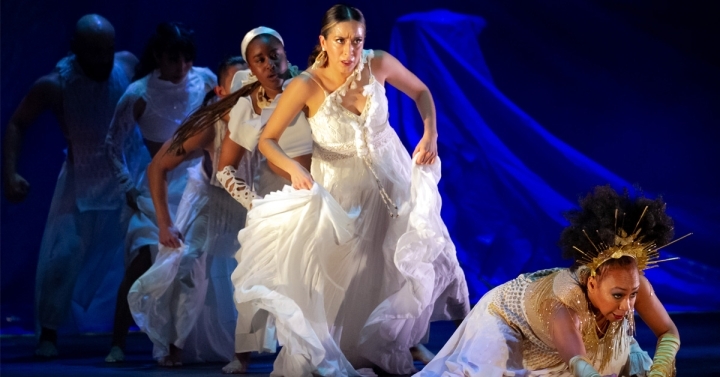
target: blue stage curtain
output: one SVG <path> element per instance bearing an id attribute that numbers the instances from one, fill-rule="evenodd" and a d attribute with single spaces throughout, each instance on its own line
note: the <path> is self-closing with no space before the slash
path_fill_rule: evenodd
<path id="1" fill-rule="evenodd" d="M 392 31 L 390 52 L 430 87 L 436 105 L 439 135 L 439 152 L 443 165 L 443 176 L 440 186 L 443 202 L 443 215 L 458 251 L 458 256 L 469 284 L 473 303 L 491 288 L 523 273 L 549 267 L 569 266 L 570 261 L 562 259 L 556 242 L 566 222 L 562 216 L 563 212 L 576 206 L 579 197 L 597 185 L 611 184 L 617 191 L 626 188 L 637 193 L 630 183 L 587 157 L 552 135 L 508 99 L 494 85 L 477 39 L 486 24 L 481 17 L 438 10 L 400 17 Z M 669 202 L 669 212 L 675 219 L 676 229 L 691 230 L 695 235 L 660 252 L 663 258 L 679 256 L 680 260 L 665 263 L 647 273 L 658 295 L 669 310 L 720 310 L 720 297 L 712 293 L 720 281 L 719 265 L 695 262 L 713 247 L 711 226 L 714 215 L 695 206 L 675 207 Z M 413 100 L 388 85 L 391 123 L 411 152 L 422 134 L 423 126 Z"/>

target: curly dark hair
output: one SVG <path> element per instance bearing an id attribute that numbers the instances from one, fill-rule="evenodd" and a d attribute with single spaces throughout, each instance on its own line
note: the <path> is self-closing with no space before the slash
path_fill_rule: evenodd
<path id="1" fill-rule="evenodd" d="M 564 258 L 572 258 L 575 262 L 574 268 L 578 267 L 583 255 L 573 247 L 577 247 L 585 252 L 594 251 L 594 247 L 583 231 L 583 229 L 596 245 L 602 242 L 607 245 L 613 245 L 617 229 L 624 229 L 629 235 L 635 228 L 642 229 L 640 233 L 644 241 L 653 241 L 658 247 L 666 244 L 672 240 L 674 233 L 673 219 L 666 212 L 666 204 L 660 195 L 654 200 L 641 195 L 632 198 L 626 188 L 621 196 L 610 185 L 595 187 L 593 191 L 579 200 L 580 208 L 565 212 L 565 218 L 571 223 L 561 233 L 559 244 Z M 617 225 L 616 222 L 616 209 L 617 211 Z"/>

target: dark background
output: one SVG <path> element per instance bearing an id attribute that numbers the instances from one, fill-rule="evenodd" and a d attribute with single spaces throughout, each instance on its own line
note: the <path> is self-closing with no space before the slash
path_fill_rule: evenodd
<path id="1" fill-rule="evenodd" d="M 388 49 L 393 22 L 403 14 L 440 8 L 482 16 L 488 23 L 478 40 L 496 86 L 513 102 L 553 134 L 613 172 L 648 191 L 664 195 L 671 205 L 715 220 L 714 227 L 720 231 L 716 214 L 720 211 L 718 126 L 720 119 L 720 16 L 714 1 L 679 1 L 657 0 L 600 1 L 502 0 L 466 1 L 451 0 L 389 1 L 350 1 L 365 13 L 368 31 L 366 48 Z M 261 24 L 277 29 L 283 36 L 290 61 L 304 69 L 308 54 L 316 42 L 322 14 L 334 1 L 138 1 L 32 1 L 4 0 L 1 4 L 0 117 L 3 133 L 10 115 L 34 80 L 46 73 L 67 53 L 75 21 L 85 13 L 100 13 L 116 26 L 116 50 L 128 50 L 139 55 L 158 22 L 177 20 L 195 28 L 198 47 L 196 65 L 214 67 L 226 54 L 239 54 L 239 42 L 246 31 Z M 65 143 L 53 119 L 47 114 L 28 131 L 20 160 L 19 171 L 33 187 L 25 203 L 11 204 L 2 198 L 0 254 L 2 269 L 2 317 L 31 314 L 38 249 L 56 179 L 64 157 Z M 704 244 L 692 253 L 695 260 L 718 268 L 719 242 Z"/>

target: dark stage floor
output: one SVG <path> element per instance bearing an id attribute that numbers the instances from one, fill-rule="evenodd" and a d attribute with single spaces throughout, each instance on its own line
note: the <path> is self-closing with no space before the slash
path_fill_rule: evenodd
<path id="1" fill-rule="evenodd" d="M 80 335 L 61 338 L 59 342 L 61 357 L 50 361 L 38 361 L 32 357 L 36 338 L 29 336 L 19 336 L 5 337 L 0 338 L 0 373 L 3 377 L 20 376 L 71 376 L 75 377 L 94 376 L 197 376 L 220 375 L 222 364 L 187 365 L 180 369 L 168 369 L 157 367 L 151 356 L 151 344 L 144 334 L 136 333 L 129 336 L 126 362 L 114 365 L 105 363 L 104 358 L 109 350 L 110 335 Z M 690 314 L 676 314 L 672 316 L 681 331 L 682 346 L 677 359 L 678 376 L 707 377 L 720 375 L 720 313 L 694 313 Z M 451 323 L 437 323 L 432 325 L 431 342 L 426 346 L 433 352 L 437 351 L 452 334 L 455 326 Z M 249 376 L 268 376 L 271 370 L 274 355 L 254 355 Z M 653 354 L 656 337 L 638 320 L 637 338 L 643 348 Z"/>

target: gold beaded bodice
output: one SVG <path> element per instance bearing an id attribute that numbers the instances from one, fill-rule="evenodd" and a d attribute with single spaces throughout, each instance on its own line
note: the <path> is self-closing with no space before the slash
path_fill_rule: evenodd
<path id="1" fill-rule="evenodd" d="M 496 292 L 488 308 L 494 314 L 502 318 L 509 326 L 522 334 L 523 340 L 523 366 L 530 371 L 559 367 L 564 364 L 553 343 L 550 333 L 550 314 L 561 305 L 573 311 L 577 316 L 580 324 L 579 328 L 586 350 L 588 359 L 593 361 L 595 368 L 602 372 L 620 369 L 627 359 L 630 344 L 629 325 L 627 318 L 610 324 L 602 337 L 598 337 L 596 319 L 589 309 L 587 299 L 575 275 L 567 269 L 550 269 L 522 275 L 500 287 Z"/>

